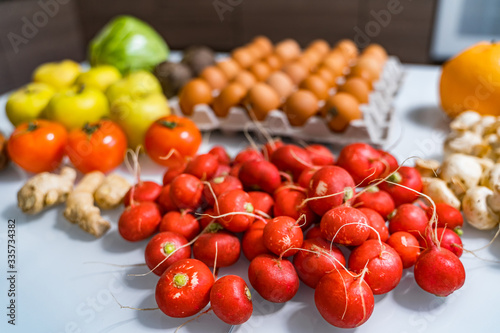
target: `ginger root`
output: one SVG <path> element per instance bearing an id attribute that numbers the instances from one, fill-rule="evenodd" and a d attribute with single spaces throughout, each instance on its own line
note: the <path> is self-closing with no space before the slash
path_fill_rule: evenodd
<path id="1" fill-rule="evenodd" d="M 76 171 L 69 167 L 64 167 L 59 175 L 53 173 L 45 172 L 38 174 L 27 181 L 23 187 L 17 192 L 18 204 L 19 208 L 25 213 L 32 214 L 36 214 L 45 209 L 54 205 L 64 202 L 67 198 L 73 187 L 74 182 L 76 178 Z"/>
<path id="2" fill-rule="evenodd" d="M 64 212 L 64 215 L 69 222 L 76 224 L 85 231 L 97 237 L 101 237 L 110 227 L 110 223 L 100 216 L 100 209 L 94 205 L 94 194 L 104 181 L 105 177 L 103 173 L 96 171 L 86 174 L 80 182 L 69 195 L 66 202 L 66 208 Z"/>
<path id="3" fill-rule="evenodd" d="M 128 191 L 132 185 L 125 179 L 117 174 L 111 174 L 106 177 L 104 181 L 97 189 L 94 195 L 95 200 L 97 205 L 102 209 L 113 209 L 120 205 L 125 195 Z"/>

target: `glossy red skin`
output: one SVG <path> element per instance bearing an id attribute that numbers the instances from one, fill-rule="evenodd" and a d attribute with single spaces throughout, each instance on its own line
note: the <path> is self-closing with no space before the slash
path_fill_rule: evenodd
<path id="1" fill-rule="evenodd" d="M 318 215 L 323 216 L 326 212 L 335 207 L 339 206 L 345 202 L 345 193 L 350 191 L 354 194 L 355 189 L 354 188 L 355 184 L 353 179 L 346 170 L 337 166 L 326 166 L 319 169 L 312 177 L 308 189 L 308 198 L 317 197 L 339 193 L 339 194 L 329 197 L 309 201 L 308 206 Z"/>
<path id="2" fill-rule="evenodd" d="M 186 174 L 181 174 L 175 178 L 171 183 L 170 191 L 170 195 L 173 203 L 180 209 L 190 209 L 194 210 L 200 206 L 202 200 L 203 186 L 201 181 L 196 177 L 192 175 Z"/>
<path id="3" fill-rule="evenodd" d="M 390 213 L 392 213 L 396 207 L 394 201 L 389 193 L 379 190 L 374 192 L 366 191 L 360 194 L 356 195 L 353 206 L 357 208 L 364 207 L 372 209 L 376 211 L 383 217 L 387 219 Z"/>
<path id="4" fill-rule="evenodd" d="M 453 207 L 445 203 L 436 203 L 436 213 L 438 225 L 439 228 L 443 228 L 445 227 L 449 229 L 454 230 L 463 226 L 463 217 L 460 211 Z M 431 219 L 433 212 L 433 208 L 429 206 L 426 210 L 426 214 L 429 220 Z"/>
<path id="5" fill-rule="evenodd" d="M 399 167 L 399 164 L 396 158 L 391 154 L 383 150 L 377 150 L 381 155 L 381 160 L 385 163 L 386 167 L 384 171 L 381 176 L 381 177 L 385 177 L 387 176 L 394 171 Z"/>
<path id="6" fill-rule="evenodd" d="M 199 260 L 193 259 L 183 259 L 171 265 L 160 278 L 156 286 L 155 293 L 155 298 L 158 306 L 162 312 L 168 316 L 178 318 L 185 318 L 196 314 L 202 310 L 208 303 L 210 298 L 210 291 L 214 283 L 214 278 L 209 268 Z M 182 287 L 177 287 L 174 283 L 174 278 L 176 274 L 186 274 L 188 278 L 187 284 Z"/>
<path id="7" fill-rule="evenodd" d="M 238 177 L 241 181 L 246 190 L 262 190 L 271 194 L 281 185 L 281 177 L 278 169 L 271 163 L 265 160 L 251 160 L 243 163 L 239 171 Z"/>
<path id="8" fill-rule="evenodd" d="M 306 189 L 309 187 L 309 182 L 310 184 L 311 179 L 314 174 L 318 169 L 319 168 L 315 167 L 313 168 L 309 168 L 304 170 L 300 175 L 297 181 L 297 184 L 302 187 Z"/>
<path id="9" fill-rule="evenodd" d="M 296 294 L 299 288 L 300 282 L 299 278 L 292 263 L 285 259 L 280 259 L 273 255 L 263 254 L 254 258 L 251 262 L 248 269 L 248 274 L 249 280 L 252 286 L 265 300 L 276 303 L 283 303 L 292 299 Z"/>
<path id="10" fill-rule="evenodd" d="M 264 157 L 261 152 L 258 151 L 250 147 L 246 148 L 246 149 L 239 152 L 233 161 L 233 165 L 241 164 L 248 161 L 255 160 L 264 160 Z"/>
<path id="11" fill-rule="evenodd" d="M 306 239 L 303 243 L 302 248 L 313 251 L 320 252 L 319 254 L 304 251 L 300 251 L 296 253 L 293 259 L 293 263 L 299 277 L 305 284 L 314 289 L 317 285 L 322 277 L 336 268 L 341 269 L 345 268 L 346 261 L 344 256 L 340 249 L 333 243 L 330 251 L 330 243 L 321 238 L 315 238 L 313 239 Z"/>
<path id="12" fill-rule="evenodd" d="M 243 235 L 241 244 L 243 253 L 248 260 L 251 261 L 256 257 L 262 254 L 273 254 L 267 248 L 264 244 L 263 236 L 263 232 L 266 225 L 262 220 L 256 220 L 248 229 Z"/>
<path id="13" fill-rule="evenodd" d="M 436 233 L 437 239 L 440 243 L 440 246 L 454 253 L 457 257 L 461 257 L 463 253 L 463 244 L 460 237 L 453 231 L 449 229 L 445 228 L 437 228 Z M 421 239 L 420 246 L 425 249 L 428 247 L 428 241 Z"/>
<path id="14" fill-rule="evenodd" d="M 365 267 L 369 270 L 364 278 L 366 282 L 370 287 L 374 295 L 384 294 L 394 289 L 399 283 L 401 279 L 403 271 L 403 267 L 401 259 L 398 253 L 391 247 L 385 243 L 380 244 L 379 240 L 367 240 L 351 252 L 348 262 L 348 268 L 356 273 L 361 273 Z"/>
<path id="15" fill-rule="evenodd" d="M 301 247 L 303 242 L 303 234 L 302 230 L 298 225 L 295 219 L 285 216 L 279 216 L 268 222 L 263 231 L 263 237 L 264 245 L 273 253 L 279 256 L 287 257 L 292 256 L 298 251 L 297 249 L 289 250 L 288 249 Z"/>
<path id="16" fill-rule="evenodd" d="M 238 189 L 242 190 L 243 186 L 241 182 L 238 178 L 228 175 L 216 177 L 209 181 L 210 187 L 208 185 L 204 187 L 203 195 L 208 204 L 212 207 L 215 203 L 215 199 L 219 197 L 223 193 L 231 190 Z M 212 188 L 213 192 L 209 189 Z M 215 198 L 214 197 L 215 193 Z"/>
<path id="17" fill-rule="evenodd" d="M 392 234 L 398 231 L 405 231 L 410 233 L 419 240 L 424 238 L 426 233 L 425 232 L 428 224 L 428 220 L 426 215 L 424 211 L 420 208 L 411 204 L 403 204 L 397 208 L 395 214 L 389 220 L 389 233 Z"/>
<path id="18" fill-rule="evenodd" d="M 466 275 L 464 267 L 459 258 L 454 253 L 442 247 L 440 248 L 433 246 L 423 251 L 418 258 L 414 268 L 414 274 L 417 284 L 424 290 L 434 295 L 444 297 L 449 295 L 462 287 L 465 281 Z"/>
<path id="19" fill-rule="evenodd" d="M 215 219 L 205 215 L 215 216 L 216 216 L 216 214 L 213 208 L 207 208 L 204 212 L 203 214 L 205 214 L 204 216 L 202 215 L 199 220 L 199 225 L 200 223 L 201 230 L 205 229 L 211 222 L 217 220 Z"/>
<path id="20" fill-rule="evenodd" d="M 335 157 L 331 151 L 326 147 L 320 144 L 311 144 L 305 148 L 310 157 L 312 163 L 317 166 L 332 165 L 335 163 Z"/>
<path id="21" fill-rule="evenodd" d="M 387 241 L 387 244 L 393 248 L 399 255 L 402 261 L 403 268 L 408 268 L 414 266 L 421 252 L 419 243 L 417 239 L 411 234 L 407 232 L 400 231 L 391 235 Z"/>
<path id="22" fill-rule="evenodd" d="M 313 166 L 311 159 L 307 151 L 299 146 L 291 145 L 285 145 L 277 149 L 271 156 L 271 162 L 281 171 L 291 174 L 294 180 L 298 179 L 303 171 L 304 170 Z"/>
<path id="23" fill-rule="evenodd" d="M 193 244 L 193 257 L 200 260 L 210 267 L 214 267 L 214 264 L 216 256 L 216 242 L 217 244 L 217 267 L 227 267 L 236 263 L 239 258 L 241 250 L 240 241 L 233 233 L 226 231 L 220 231 L 216 232 L 210 232 L 202 234 Z"/>
<path id="24" fill-rule="evenodd" d="M 368 208 L 357 208 L 365 214 L 368 219 L 368 224 L 378 232 L 378 236 L 374 230 L 370 229 L 370 233 L 367 239 L 373 239 L 378 240 L 380 235 L 380 240 L 385 243 L 389 237 L 389 231 L 385 221 L 383 217 L 379 213 L 372 209 Z"/>
<path id="25" fill-rule="evenodd" d="M 274 216 L 287 216 L 292 218 L 298 220 L 300 216 L 305 215 L 299 222 L 300 226 L 304 231 L 308 229 L 311 225 L 319 220 L 318 216 L 313 212 L 307 204 L 302 205 L 303 201 L 307 198 L 306 193 L 299 191 L 291 189 L 293 190 L 281 191 L 275 195 Z"/>
<path id="26" fill-rule="evenodd" d="M 118 222 L 118 230 L 120 234 L 125 240 L 133 242 L 142 240 L 147 238 L 154 234 L 157 230 L 161 220 L 161 213 L 156 203 L 151 202 L 143 202 L 132 205 L 126 208 L 121 215 Z"/>
<path id="27" fill-rule="evenodd" d="M 278 139 L 271 142 L 267 142 L 262 148 L 262 155 L 263 155 L 265 159 L 269 161 L 273 153 L 279 148 L 285 145 L 284 144 L 281 140 Z"/>
<path id="28" fill-rule="evenodd" d="M 250 207 L 250 203 L 252 208 L 251 212 L 253 215 L 253 203 L 248 193 L 238 189 L 234 190 L 228 191 L 218 197 L 219 207 L 219 211 L 220 215 L 235 212 L 243 212 L 248 213 L 245 207 Z M 254 217 L 247 215 L 240 215 L 237 214 L 219 218 L 216 220 L 226 229 L 233 232 L 242 232 L 248 229 L 248 228 L 255 219 Z"/>
<path id="29" fill-rule="evenodd" d="M 321 231 L 323 238 L 329 241 L 333 240 L 334 242 L 349 246 L 356 246 L 360 245 L 368 239 L 370 232 L 368 225 L 368 218 L 360 210 L 347 206 L 339 206 L 328 211 L 322 218 L 320 224 Z M 356 223 L 354 224 L 346 225 L 350 223 Z"/>
<path id="30" fill-rule="evenodd" d="M 241 277 L 234 275 L 226 275 L 217 280 L 212 287 L 210 294 L 210 302 L 212 309 L 217 317 L 226 323 L 232 325 L 239 325 L 245 323 L 251 317 L 253 310 L 253 305 L 251 299 L 251 295 L 249 299 L 250 292 L 245 282 Z"/>
<path id="31" fill-rule="evenodd" d="M 184 173 L 190 174 L 202 180 L 210 180 L 216 174 L 219 164 L 218 160 L 216 155 L 210 154 L 202 154 L 193 157 L 187 164 Z"/>
<path id="32" fill-rule="evenodd" d="M 161 192 L 156 201 L 161 208 L 162 208 L 163 213 L 172 211 L 177 210 L 177 208 L 173 202 L 170 196 L 170 184 L 168 184 L 163 187 Z"/>
<path id="33" fill-rule="evenodd" d="M 154 271 L 152 272 L 157 275 L 161 276 L 168 267 L 174 263 L 182 259 L 187 259 L 191 257 L 191 247 L 189 246 L 181 247 L 189 242 L 180 234 L 172 232 L 160 232 L 153 237 L 148 243 L 145 250 L 145 262 L 149 269 Z M 167 243 L 173 244 L 177 250 L 174 252 L 166 259 L 168 255 L 165 251 L 164 248 Z M 160 264 L 155 270 L 154 268 L 159 264 Z"/>
<path id="34" fill-rule="evenodd" d="M 175 232 L 183 236 L 189 241 L 196 237 L 200 232 L 200 226 L 198 222 L 194 216 L 186 212 L 172 211 L 166 213 L 161 220 L 159 227 L 159 231 L 162 232 L 166 231 Z"/>
<path id="35" fill-rule="evenodd" d="M 374 305 L 374 299 L 372 291 L 366 282 L 360 279 L 355 279 L 347 272 L 343 269 L 339 269 L 325 275 L 319 282 L 315 290 L 314 297 L 316 307 L 324 319 L 333 326 L 341 328 L 354 328 L 359 326 L 366 322 L 370 317 L 373 311 Z"/>
<path id="36" fill-rule="evenodd" d="M 162 186 L 155 182 L 151 181 L 142 181 L 134 186 L 134 203 L 145 202 L 152 202 L 156 201 L 160 194 L 162 190 Z M 128 189 L 130 190 L 125 194 L 123 201 L 125 207 L 128 207 L 130 205 L 132 189 Z"/>
<path id="37" fill-rule="evenodd" d="M 343 168 L 348 171 L 357 185 L 364 186 L 368 185 L 371 181 L 379 178 L 386 171 L 386 166 L 381 159 L 382 154 L 369 145 L 364 143 L 355 143 L 345 146 L 340 153 L 336 165 Z"/>
<path id="38" fill-rule="evenodd" d="M 224 147 L 220 146 L 214 146 L 208 153 L 213 155 L 216 156 L 220 166 L 220 164 L 226 165 L 229 165 L 231 161 L 231 159 Z"/>
<path id="39" fill-rule="evenodd" d="M 230 175 L 234 177 L 238 178 L 240 169 L 241 169 L 242 166 L 241 162 L 240 164 L 236 164 L 231 167 L 229 174 Z"/>
<path id="40" fill-rule="evenodd" d="M 264 213 L 270 216 L 272 215 L 274 205 L 274 201 L 273 197 L 269 194 L 264 192 L 256 191 L 251 191 L 246 193 L 250 194 L 249 195 L 253 203 L 255 211 L 259 211 Z"/>
<path id="41" fill-rule="evenodd" d="M 232 168 L 228 165 L 224 164 L 219 164 L 219 166 L 213 178 L 227 175 L 230 175 L 231 171 Z"/>
<path id="42" fill-rule="evenodd" d="M 171 183 L 174 178 L 179 175 L 183 173 L 184 173 L 185 168 L 186 166 L 182 164 L 177 166 L 169 167 L 165 172 L 163 178 L 163 184 L 164 186 Z"/>
<path id="43" fill-rule="evenodd" d="M 415 192 L 394 184 L 383 182 L 378 186 L 383 190 L 389 193 L 393 199 L 396 206 L 397 207 L 405 203 L 411 203 L 416 200 L 419 196 L 419 194 Z M 396 172 L 401 176 L 401 180 L 398 184 L 408 187 L 418 192 L 422 192 L 422 180 L 419 172 L 415 168 L 403 166 Z"/>
<path id="44" fill-rule="evenodd" d="M 319 223 L 308 230 L 305 235 L 305 239 L 321 238 L 322 238 L 321 229 L 319 225 Z"/>

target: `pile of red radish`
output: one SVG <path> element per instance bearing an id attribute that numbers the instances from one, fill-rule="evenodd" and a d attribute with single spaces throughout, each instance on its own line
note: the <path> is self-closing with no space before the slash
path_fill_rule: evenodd
<path id="1" fill-rule="evenodd" d="M 249 261 L 248 278 L 253 288 L 267 301 L 280 303 L 290 301 L 299 289 L 300 281 L 314 289 L 314 300 L 319 313 L 329 323 L 340 328 L 355 328 L 368 320 L 374 308 L 374 295 L 388 293 L 399 284 L 404 269 L 413 267 L 416 282 L 424 290 L 438 296 L 447 296 L 464 285 L 465 271 L 459 258 L 463 249 L 460 237 L 463 220 L 460 212 L 447 204 L 435 204 L 420 194 L 422 183 L 419 173 L 413 167 L 399 166 L 393 155 L 363 143 L 350 144 L 342 149 L 337 159 L 326 147 L 314 144 L 303 148 L 276 141 L 267 143 L 260 151 L 250 147 L 241 151 L 232 161 L 222 146 L 215 147 L 208 153 L 195 156 L 185 164 L 171 167 L 164 174 L 163 185 L 145 181 L 135 185 L 127 195 L 125 201 L 126 208 L 119 221 L 119 232 L 128 242 L 151 238 L 145 250 L 145 263 L 159 278 L 155 293 L 158 306 L 167 316 L 186 317 L 197 314 L 207 306 L 224 322 L 234 325 L 245 323 L 253 313 L 249 288 L 241 277 L 230 275 L 217 278 L 217 268 L 231 266 L 239 260 L 241 251 Z"/>

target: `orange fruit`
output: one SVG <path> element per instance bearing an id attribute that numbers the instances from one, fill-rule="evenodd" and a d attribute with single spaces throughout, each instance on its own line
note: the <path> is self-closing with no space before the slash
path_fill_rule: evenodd
<path id="1" fill-rule="evenodd" d="M 454 117 L 463 111 L 472 110 L 484 115 L 500 115 L 500 43 L 480 42 L 467 49 L 445 63 L 443 66 L 440 83 L 440 91 L 441 105 L 444 110 L 450 117 Z"/>

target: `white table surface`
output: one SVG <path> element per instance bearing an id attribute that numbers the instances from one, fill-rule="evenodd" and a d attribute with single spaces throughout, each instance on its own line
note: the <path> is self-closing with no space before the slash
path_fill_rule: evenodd
<path id="1" fill-rule="evenodd" d="M 168 318 L 159 311 L 138 311 L 121 309 L 110 296 L 111 292 L 122 304 L 142 308 L 155 307 L 154 290 L 158 276 L 127 278 L 128 273 L 144 272 L 144 268 L 121 268 L 85 262 L 95 261 L 119 264 L 132 264 L 144 262 L 143 252 L 146 242 L 128 243 L 119 236 L 116 225 L 121 209 L 103 213 L 114 225 L 102 239 L 97 239 L 67 222 L 62 215 L 62 205 L 33 217 L 22 214 L 16 206 L 16 193 L 28 175 L 12 164 L 0 175 L 0 332 L 121 332 L 171 332 L 186 320 Z M 498 264 L 477 259 L 469 254 L 464 254 L 462 260 L 466 268 L 467 277 L 464 287 L 447 298 L 438 298 L 421 290 L 414 281 L 412 270 L 406 270 L 399 286 L 388 294 L 376 297 L 375 308 L 371 318 L 355 332 L 451 332 L 498 331 L 496 320 L 499 313 L 497 302 L 500 295 L 500 268 Z M 391 135 L 390 151 L 401 161 L 410 156 L 416 156 L 440 158 L 443 138 L 447 131 L 447 120 L 438 109 L 437 87 L 440 68 L 431 66 L 406 66 L 407 76 L 396 101 L 397 121 Z M 298 294 L 287 304 L 275 304 L 264 301 L 257 293 L 253 293 L 254 313 L 250 321 L 237 328 L 233 332 L 326 332 L 345 331 L 331 326 L 322 319 L 314 305 L 312 289 L 302 284 Z M 17 224 L 17 314 L 15 327 L 7 324 L 6 309 L 8 300 L 6 239 L 8 219 L 15 219 Z M 212 314 L 208 314 L 182 328 L 180 332 L 225 332 L 230 328 Z M 232 155 L 247 144 L 242 136 L 225 137 L 220 134 L 212 134 L 199 151 L 206 152 L 213 144 L 224 144 Z M 487 244 L 492 237 L 493 232 L 480 232 L 465 226 L 463 240 L 465 248 L 475 249 Z M 161 182 L 162 169 L 143 157 L 143 178 Z M 248 261 L 243 256 L 235 266 L 221 269 L 220 276 L 233 273 L 242 276 L 248 283 L 247 274 Z M 500 257 L 500 245 L 498 239 L 492 246 L 477 253 L 484 258 L 497 261 Z M 5 96 L 0 101 L 0 129 L 9 134 L 13 129 L 4 114 Z M 119 172 L 126 174 L 126 170 L 122 167 Z"/>

